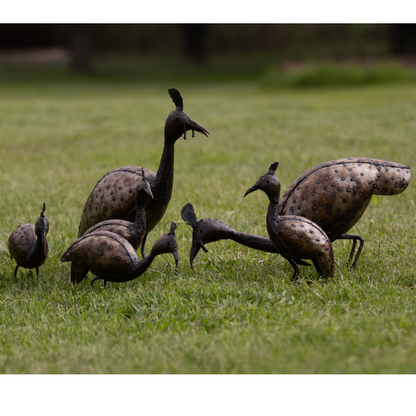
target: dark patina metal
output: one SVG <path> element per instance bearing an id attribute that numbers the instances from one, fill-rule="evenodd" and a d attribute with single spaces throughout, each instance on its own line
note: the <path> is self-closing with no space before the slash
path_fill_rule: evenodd
<path id="1" fill-rule="evenodd" d="M 174 144 L 183 134 L 186 139 L 186 131 L 198 132 L 208 137 L 209 132 L 190 118 L 183 110 L 183 100 L 178 90 L 171 88 L 168 92 L 177 108 L 169 114 L 165 124 L 164 137 L 165 135 L 164 146 L 159 168 L 156 174 L 149 169 L 143 168 L 146 176 L 149 180 L 154 198 L 146 204 L 146 231 L 142 241 L 141 250 L 143 257 L 147 235 L 163 217 L 165 213 L 172 195 L 174 167 Z M 86 230 L 95 224 L 110 219 L 122 219 L 134 222 L 136 214 L 135 201 L 136 183 L 140 179 L 142 168 L 134 166 L 125 166 L 107 173 L 96 185 L 86 201 L 80 223 L 78 237 L 82 236 Z"/>
<path id="2" fill-rule="evenodd" d="M 145 272 L 157 255 L 168 253 L 172 253 L 174 257 L 176 266 L 178 265 L 178 249 L 175 235 L 176 223 L 172 222 L 169 233 L 162 236 L 155 243 L 151 251 L 144 259 L 140 260 L 135 250 L 129 242 L 119 235 L 108 231 L 96 231 L 89 234 L 85 234 L 74 242 L 65 252 L 61 258 L 61 262 L 76 261 L 81 261 L 86 263 L 90 271 L 96 276 L 91 282 L 91 289 L 96 280 L 103 279 L 105 287 L 107 281 L 114 282 L 126 282 L 135 279 Z"/>
<path id="3" fill-rule="evenodd" d="M 272 253 L 278 253 L 270 239 L 268 238 L 247 233 L 240 232 L 233 229 L 228 225 L 221 221 L 211 218 L 205 218 L 198 221 L 192 204 L 188 203 L 181 209 L 181 217 L 193 228 L 192 243 L 190 254 L 190 265 L 193 269 L 193 260 L 201 249 L 206 252 L 208 251 L 205 244 L 221 240 L 232 240 L 240 244 L 254 249 Z M 297 264 L 308 266 L 310 265 L 300 259 L 295 259 Z"/>
<path id="4" fill-rule="evenodd" d="M 346 234 L 361 218 L 371 200 L 371 195 L 396 195 L 404 191 L 408 186 L 411 176 L 410 167 L 397 163 L 384 160 L 365 158 L 355 158 L 351 157 L 322 163 L 309 169 L 297 178 L 289 187 L 281 198 L 278 207 L 278 215 L 294 215 L 308 218 L 320 226 L 327 234 L 331 242 L 340 239 L 352 239 L 353 244 L 348 261 L 355 267 L 357 263 L 364 245 L 364 239 L 357 235 Z M 358 241 L 360 245 L 354 259 L 354 254 Z"/>
<path id="5" fill-rule="evenodd" d="M 145 207 L 149 200 L 153 198 L 150 184 L 142 168 L 142 179 L 137 181 L 136 194 L 136 217 L 134 222 L 115 219 L 103 221 L 94 225 L 85 231 L 84 235 L 99 231 L 108 231 L 117 234 L 127 240 L 132 246 L 136 250 L 140 247 L 146 231 L 146 218 Z M 83 261 L 76 260 L 76 261 L 71 262 L 71 283 L 73 284 L 78 283 L 84 279 L 89 270 L 87 264 Z"/>
<path id="6" fill-rule="evenodd" d="M 267 229 L 270 239 L 278 252 L 291 264 L 294 270 L 292 280 L 297 280 L 299 273 L 299 269 L 296 259 L 311 259 L 317 271 L 322 277 L 327 278 L 333 277 L 334 273 L 334 259 L 332 247 L 329 238 L 320 226 L 308 219 L 292 215 L 280 215 L 278 211 L 278 204 L 280 196 L 280 183 L 274 174 L 278 165 L 277 161 L 270 166 L 269 170 L 266 174 L 261 176 L 254 186 L 247 190 L 245 196 L 257 190 L 261 190 L 265 192 L 269 199 L 269 205 L 266 219 L 267 225 Z"/>
<path id="7" fill-rule="evenodd" d="M 40 215 L 35 224 L 27 223 L 20 224 L 10 235 L 8 241 L 8 247 L 11 257 L 16 260 L 17 265 L 14 271 L 14 276 L 17 280 L 17 272 L 19 267 L 30 269 L 36 268 L 37 279 L 39 282 L 39 268 L 46 260 L 49 250 L 46 235 L 49 229 L 49 224 L 44 214 L 46 207 L 45 203 L 43 203 L 43 207 Z"/>

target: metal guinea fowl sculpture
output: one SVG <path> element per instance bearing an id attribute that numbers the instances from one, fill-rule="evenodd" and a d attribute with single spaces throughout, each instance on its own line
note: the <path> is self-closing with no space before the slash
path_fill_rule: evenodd
<path id="1" fill-rule="evenodd" d="M 36 268 L 37 279 L 39 282 L 39 267 L 43 265 L 46 260 L 49 250 L 46 235 L 49 230 L 49 224 L 44 214 L 46 207 L 45 203 L 43 203 L 43 207 L 40 215 L 35 224 L 27 223 L 20 224 L 10 235 L 8 241 L 8 247 L 11 258 L 16 260 L 17 265 L 14 271 L 14 276 L 17 280 L 17 272 L 19 267 L 30 269 Z"/>
<path id="2" fill-rule="evenodd" d="M 230 239 L 240 244 L 254 249 L 272 253 L 278 253 L 271 240 L 268 238 L 247 233 L 240 232 L 233 229 L 227 224 L 216 219 L 210 218 L 205 218 L 198 221 L 192 204 L 188 203 L 181 209 L 181 217 L 193 228 L 192 243 L 190 254 L 190 265 L 193 269 L 193 260 L 201 249 L 206 252 L 208 252 L 205 244 L 217 241 Z M 302 265 L 309 266 L 310 264 L 304 262 L 297 257 L 295 260 L 298 265 Z"/>
<path id="3" fill-rule="evenodd" d="M 164 146 L 158 170 L 156 174 L 149 169 L 143 168 L 144 172 L 150 183 L 153 195 L 153 199 L 149 201 L 146 207 L 146 232 L 143 238 L 141 250 L 143 257 L 147 235 L 163 217 L 170 201 L 173 187 L 174 165 L 174 144 L 183 134 L 185 140 L 187 130 L 192 130 L 192 137 L 196 131 L 208 137 L 209 131 L 192 120 L 183 110 L 183 98 L 177 89 L 171 87 L 168 91 L 176 107 L 169 115 L 166 121 L 164 131 Z M 125 166 L 109 172 L 100 179 L 89 196 L 84 207 L 80 223 L 78 237 L 82 236 L 88 228 L 99 222 L 110 219 L 122 219 L 133 222 L 136 214 L 135 203 L 136 182 L 140 179 L 142 167 L 132 166 Z"/>
<path id="4" fill-rule="evenodd" d="M 145 207 L 149 200 L 153 198 L 151 187 L 149 181 L 146 177 L 142 167 L 142 177 L 137 181 L 136 194 L 136 217 L 134 222 L 123 220 L 115 219 L 103 221 L 94 225 L 87 230 L 83 235 L 85 235 L 99 231 L 107 231 L 112 232 L 126 239 L 136 251 L 141 246 L 146 229 L 146 220 Z M 83 261 L 76 260 L 71 263 L 71 282 L 73 285 L 82 281 L 89 271 L 88 265 Z"/>
<path id="5" fill-rule="evenodd" d="M 172 222 L 169 233 L 162 236 L 155 243 L 151 251 L 144 259 L 140 260 L 136 252 L 132 246 L 128 241 L 117 234 L 107 231 L 97 231 L 93 233 L 84 235 L 73 243 L 65 252 L 61 258 L 61 262 L 76 261 L 82 261 L 86 263 L 90 271 L 96 276 L 90 283 L 91 289 L 96 280 L 104 280 L 104 285 L 106 288 L 106 282 L 126 282 L 135 279 L 145 272 L 151 264 L 156 256 L 167 253 L 172 253 L 174 257 L 176 266 L 178 265 L 178 248 L 175 235 L 176 223 Z"/>
<path id="6" fill-rule="evenodd" d="M 346 234 L 361 218 L 371 200 L 372 195 L 396 195 L 404 191 L 408 186 L 411 176 L 410 167 L 397 163 L 379 159 L 351 157 L 325 162 L 312 167 L 297 178 L 288 188 L 280 199 L 277 210 L 279 215 L 295 215 L 307 218 L 318 224 L 328 236 L 331 242 L 340 239 L 351 239 L 353 243 L 349 258 L 349 262 L 355 267 L 357 263 L 364 245 L 364 239 L 357 235 Z M 359 246 L 354 259 L 354 254 L 358 241 Z"/>
<path id="7" fill-rule="evenodd" d="M 276 249 L 292 266 L 294 270 L 292 280 L 297 280 L 299 273 L 299 269 L 296 259 L 311 259 L 317 271 L 322 277 L 327 278 L 333 277 L 334 273 L 334 259 L 332 247 L 330 240 L 321 227 L 308 219 L 293 215 L 280 215 L 278 211 L 278 204 L 280 196 L 280 182 L 274 174 L 278 166 L 278 162 L 274 162 L 270 167 L 268 172 L 260 177 L 256 184 L 247 190 L 244 197 L 257 190 L 261 190 L 265 192 L 269 199 L 269 204 L 266 219 L 268 233 L 271 241 Z"/>

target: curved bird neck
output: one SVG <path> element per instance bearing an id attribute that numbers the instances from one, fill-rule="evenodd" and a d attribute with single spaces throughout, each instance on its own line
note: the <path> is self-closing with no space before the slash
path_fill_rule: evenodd
<path id="1" fill-rule="evenodd" d="M 279 215 L 278 204 L 280 196 L 280 190 L 276 192 L 273 192 L 273 194 L 268 194 L 269 200 L 269 202 L 267 214 L 267 224 L 269 228 L 269 224 L 273 223 L 278 220 Z"/>
<path id="2" fill-rule="evenodd" d="M 30 259 L 35 258 L 46 257 L 48 253 L 48 246 L 45 234 L 39 231 L 35 231 L 37 238 L 35 245 L 29 257 Z"/>
<path id="3" fill-rule="evenodd" d="M 125 282 L 136 279 L 138 277 L 144 273 L 149 267 L 152 263 L 155 257 L 156 257 L 151 251 L 149 254 L 145 256 L 142 260 L 136 262 L 133 267 L 131 271 L 125 274 L 122 279 L 117 278 L 117 281 L 121 281 Z"/>
<path id="4" fill-rule="evenodd" d="M 231 232 L 229 238 L 238 243 L 251 248 L 267 252 L 275 253 L 276 250 L 271 242 L 269 238 L 264 237 L 251 234 L 247 233 L 240 232 L 233 230 L 233 234 Z"/>
<path id="5" fill-rule="evenodd" d="M 171 198 L 172 191 L 173 187 L 174 165 L 174 144 L 165 142 L 158 170 L 156 176 L 154 184 L 152 189 L 154 200 L 164 204 L 168 204 Z"/>

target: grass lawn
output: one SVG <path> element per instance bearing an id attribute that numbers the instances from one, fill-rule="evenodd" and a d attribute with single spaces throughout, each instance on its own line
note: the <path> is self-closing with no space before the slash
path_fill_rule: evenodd
<path id="1" fill-rule="evenodd" d="M 275 160 L 280 162 L 277 174 L 284 190 L 303 171 L 323 161 L 353 156 L 372 157 L 416 166 L 416 85 L 356 87 L 329 89 L 286 89 L 268 91 L 253 81 L 223 82 L 132 82 L 117 83 L 59 79 L 49 82 L 1 83 L 0 109 L 0 373 L 412 373 L 416 373 L 415 220 L 416 189 L 413 181 L 403 194 L 392 197 L 374 197 L 364 216 L 351 232 L 363 236 L 365 244 L 357 269 L 346 268 L 351 242 L 335 241 L 335 278 L 328 282 L 319 281 L 313 268 L 301 267 L 300 282 L 290 282 L 292 269 L 288 262 L 276 255 L 255 251 L 226 240 L 206 246 L 210 252 L 197 255 L 192 271 L 188 263 L 192 229 L 181 219 L 180 210 L 188 201 L 194 205 L 198 218 L 214 217 L 241 231 L 267 236 L 265 221 L 268 200 L 262 192 L 243 199 L 244 193 Z M 166 90 L 175 86 L 183 95 L 185 112 L 212 133 L 208 139 L 199 134 L 176 143 L 174 192 L 166 216 L 149 236 L 147 250 L 176 220 L 180 262 L 175 270 L 172 255 L 159 256 L 143 276 L 126 284 L 109 283 L 106 291 L 101 281 L 90 291 L 90 275 L 78 286 L 71 287 L 69 264 L 58 261 L 64 250 L 76 239 L 83 206 L 95 183 L 108 171 L 128 164 L 157 170 L 162 150 L 164 121 L 174 106 Z M 19 268 L 18 281 L 13 278 L 14 261 L 8 256 L 7 237 L 21 222 L 35 222 L 45 201 L 49 224 L 49 257 L 40 270 L 39 285 L 34 272 Z"/>

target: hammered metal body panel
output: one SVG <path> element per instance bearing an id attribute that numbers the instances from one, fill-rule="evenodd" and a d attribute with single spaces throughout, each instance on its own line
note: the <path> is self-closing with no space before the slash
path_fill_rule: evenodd
<path id="1" fill-rule="evenodd" d="M 172 223 L 171 228 L 169 233 L 162 236 L 156 241 L 151 251 L 143 260 L 139 260 L 136 252 L 129 242 L 118 235 L 108 231 L 96 231 L 90 234 L 85 234 L 74 242 L 64 253 L 61 258 L 61 262 L 78 262 L 86 265 L 91 272 L 97 276 L 91 282 L 91 288 L 94 281 L 98 279 L 115 282 L 126 282 L 135 279 L 145 272 L 157 255 L 167 253 L 173 253 L 177 265 L 178 260 L 177 249 L 177 244 L 175 235 L 176 223 Z"/>
<path id="2" fill-rule="evenodd" d="M 153 189 L 156 174 L 148 169 L 135 166 L 126 166 L 113 170 L 100 179 L 89 196 L 84 207 L 80 223 L 78 237 L 81 237 L 87 229 L 100 222 L 112 219 L 122 219 L 134 223 L 136 214 L 136 199 L 137 183 L 142 178 L 141 173 L 143 168 L 146 177 L 149 181 Z M 156 203 L 151 199 L 146 206 L 146 232 L 149 233 L 162 218 L 166 210 L 167 206 L 161 207 L 155 210 Z"/>
<path id="3" fill-rule="evenodd" d="M 13 231 L 9 237 L 8 242 L 8 247 L 11 257 L 16 260 L 18 265 L 27 268 L 33 268 L 38 266 L 35 264 L 33 265 L 28 262 L 31 253 L 32 253 L 37 241 L 37 237 L 35 233 L 35 226 L 30 223 L 25 223 L 20 225 Z"/>
<path id="4" fill-rule="evenodd" d="M 107 231 L 115 234 L 127 240 L 132 246 L 134 250 L 137 250 L 140 246 L 143 240 L 145 229 L 144 227 L 138 227 L 133 223 L 123 220 L 106 220 L 108 221 L 101 222 L 89 228 L 84 234 L 84 236 L 88 234 L 104 231 Z M 71 262 L 71 282 L 74 284 L 82 281 L 88 273 L 89 269 L 86 263 L 80 260 Z"/>
<path id="5" fill-rule="evenodd" d="M 120 275 L 127 274 L 137 267 L 139 262 L 137 254 L 132 246 L 124 239 L 113 233 L 106 231 L 98 231 L 92 234 L 88 234 L 83 236 L 74 242 L 66 251 L 62 257 L 61 261 L 82 261 L 87 264 L 89 269 L 96 275 Z"/>
<path id="6" fill-rule="evenodd" d="M 404 165 L 384 160 L 364 158 L 345 158 L 322 163 L 306 171 L 290 185 L 279 201 L 278 210 L 280 215 L 293 215 L 300 216 L 310 219 L 321 227 L 332 241 L 336 240 L 340 235 L 345 233 L 355 225 L 364 213 L 373 195 L 397 195 L 406 189 L 410 180 L 410 168 Z"/>
<path id="7" fill-rule="evenodd" d="M 129 221 L 121 220 L 108 220 L 103 222 L 96 224 L 88 229 L 84 234 L 88 234 L 99 231 L 108 231 L 114 233 L 127 240 L 132 246 L 136 251 L 140 246 L 144 236 L 145 228 L 143 227 L 136 227 L 135 224 Z"/>
<path id="8" fill-rule="evenodd" d="M 334 260 L 332 246 L 328 237 L 319 226 L 307 219 L 295 216 L 280 216 L 276 217 L 268 214 L 267 219 L 267 229 L 271 240 L 279 253 L 286 259 L 293 259 L 297 258 L 313 260 L 315 266 L 324 278 L 329 278 L 334 276 Z"/>
<path id="9" fill-rule="evenodd" d="M 148 202 L 153 196 L 151 189 L 151 185 L 148 180 L 143 178 L 143 171 L 140 178 L 137 182 L 135 201 L 135 221 L 133 222 L 117 219 L 108 220 L 100 222 L 87 229 L 83 235 L 89 234 L 99 231 L 108 231 L 114 233 L 127 240 L 136 251 L 142 244 L 146 230 L 146 219 L 145 208 Z M 78 283 L 84 279 L 89 270 L 86 264 L 78 260 L 71 263 L 71 281 L 73 284 Z"/>

